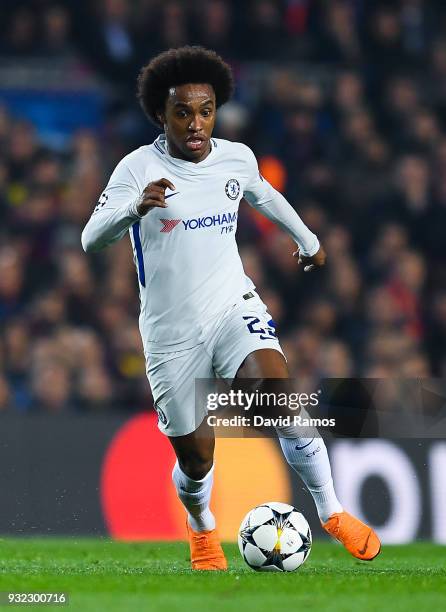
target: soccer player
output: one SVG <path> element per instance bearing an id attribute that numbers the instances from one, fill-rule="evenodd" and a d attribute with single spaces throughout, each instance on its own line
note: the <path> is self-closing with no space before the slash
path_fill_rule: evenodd
<path id="1" fill-rule="evenodd" d="M 169 438 L 177 457 L 172 480 L 186 510 L 192 568 L 199 570 L 223 570 L 228 566 L 215 529 L 215 519 L 209 507 L 213 478 L 214 431 L 206 422 L 206 406 L 195 407 L 195 378 L 289 378 L 287 364 L 274 330 L 274 325 L 252 282 L 244 273 L 235 238 L 239 202 L 242 197 L 291 236 L 298 248 L 295 254 L 306 271 L 324 266 L 326 255 L 316 236 L 309 230 L 289 203 L 259 173 L 255 156 L 246 145 L 212 138 L 217 109 L 230 98 L 233 90 L 233 78 L 230 68 L 215 52 L 199 47 L 185 47 L 169 50 L 152 59 L 141 71 L 138 83 L 138 96 L 145 114 L 164 131 L 152 144 L 143 146 L 124 157 L 117 166 L 82 234 L 82 244 L 85 252 L 97 251 L 118 240 L 129 231 L 138 273 L 141 307 L 139 322 L 149 379 L 158 415 L 158 426 Z M 324 529 L 343 544 L 352 555 L 360 559 L 373 559 L 380 551 L 380 541 L 372 529 L 345 511 L 336 497 L 326 445 L 320 437 L 298 438 L 291 428 L 276 428 L 286 461 L 299 474 L 312 496 Z"/>

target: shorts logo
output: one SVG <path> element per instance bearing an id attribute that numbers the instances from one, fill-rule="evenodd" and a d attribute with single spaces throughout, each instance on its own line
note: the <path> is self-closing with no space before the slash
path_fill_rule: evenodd
<path id="1" fill-rule="evenodd" d="M 170 233 L 181 221 L 181 219 L 160 219 L 160 220 L 163 225 L 163 228 L 159 231 L 162 233 Z"/>
<path id="2" fill-rule="evenodd" d="M 157 413 L 159 422 L 160 422 L 164 425 L 168 424 L 167 423 L 167 418 L 165 414 L 162 409 L 155 405 L 155 409 Z"/>
<path id="3" fill-rule="evenodd" d="M 232 200 L 236 200 L 240 193 L 240 185 L 237 179 L 230 179 L 226 184 L 225 188 L 225 192 L 228 198 Z"/>

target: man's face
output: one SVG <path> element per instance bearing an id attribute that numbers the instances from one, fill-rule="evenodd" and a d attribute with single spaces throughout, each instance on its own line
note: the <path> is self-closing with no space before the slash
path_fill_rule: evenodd
<path id="1" fill-rule="evenodd" d="M 214 128 L 216 117 L 216 102 L 214 90 L 210 84 L 184 84 L 170 89 L 164 112 L 158 116 L 164 125 L 170 154 L 175 157 L 195 162 L 199 162 L 206 158 L 210 151 L 210 139 Z"/>

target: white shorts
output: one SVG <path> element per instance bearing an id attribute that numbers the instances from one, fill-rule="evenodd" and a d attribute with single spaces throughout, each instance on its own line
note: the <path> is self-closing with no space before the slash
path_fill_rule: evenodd
<path id="1" fill-rule="evenodd" d="M 252 296 L 231 307 L 209 325 L 204 334 L 204 341 L 193 348 L 167 353 L 154 353 L 146 354 L 147 375 L 149 380 L 158 416 L 158 428 L 167 435 L 174 437 L 188 434 L 196 430 L 207 415 L 207 406 L 196 406 L 195 397 L 195 379 L 216 378 L 233 379 L 245 358 L 254 351 L 266 348 L 283 352 L 276 336 L 274 323 L 265 305 L 254 290 L 248 294 Z"/>

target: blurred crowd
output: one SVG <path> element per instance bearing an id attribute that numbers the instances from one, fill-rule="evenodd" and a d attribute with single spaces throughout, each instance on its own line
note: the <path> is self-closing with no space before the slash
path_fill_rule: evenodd
<path id="1" fill-rule="evenodd" d="M 115 89 L 121 87 L 123 91 L 133 92 L 135 77 L 140 67 L 154 54 L 168 48 L 192 43 L 211 47 L 232 63 L 249 60 L 266 61 L 304 61 L 328 63 L 332 65 L 341 63 L 366 67 L 376 83 L 395 70 L 418 68 L 421 72 L 432 56 L 439 53 L 445 24 L 446 6 L 441 0 L 162 0 L 3 0 L 0 7 L 0 54 L 11 57 L 84 58 L 98 71 L 111 81 Z"/>
<path id="2" fill-rule="evenodd" d="M 0 113 L 0 410 L 91 411 L 122 408 L 132 412 L 151 405 L 137 322 L 139 305 L 137 279 L 128 238 L 99 254 L 87 256 L 80 247 L 80 234 L 115 164 L 124 154 L 157 135 L 135 107 L 135 77 L 141 65 L 155 52 L 185 43 L 200 43 L 218 50 L 234 66 L 237 82 L 236 99 L 221 109 L 216 136 L 246 142 L 257 154 L 262 172 L 289 200 L 311 228 L 319 235 L 329 256 L 326 270 L 306 275 L 298 268 L 290 239 L 243 202 L 239 219 L 238 240 L 246 272 L 253 280 L 277 324 L 280 340 L 295 377 L 425 377 L 446 375 L 446 272 L 444 248 L 446 213 L 446 2 L 404 0 L 391 2 L 284 0 L 229 1 L 109 0 L 88 3 L 8 2 L 3 2 L 1 58 L 54 58 L 81 61 L 118 92 L 120 106 L 138 114 L 136 125 L 147 127 L 122 134 L 112 108 L 105 128 L 98 133 L 78 130 L 63 150 L 51 149 L 32 124 L 5 107 Z M 257 74 L 256 88 L 247 86 Z"/>

